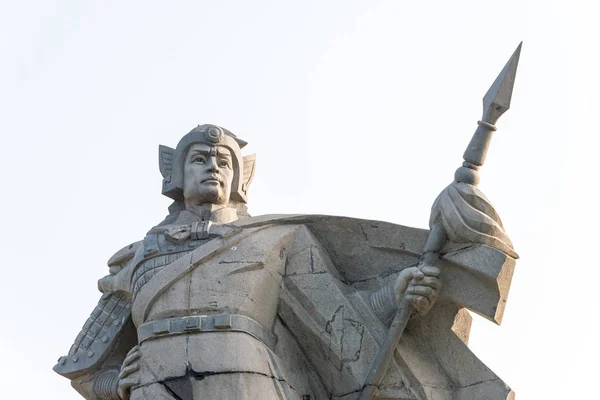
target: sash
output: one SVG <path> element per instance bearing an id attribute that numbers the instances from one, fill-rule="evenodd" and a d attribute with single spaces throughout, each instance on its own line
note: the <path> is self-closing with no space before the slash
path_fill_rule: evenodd
<path id="1" fill-rule="evenodd" d="M 304 215 L 265 215 L 258 217 L 254 217 L 240 220 L 227 224 L 211 226 L 211 235 L 216 234 L 217 236 L 192 252 L 187 256 L 182 257 L 166 266 L 141 288 L 137 294 L 132 306 L 132 318 L 137 328 L 146 321 L 147 314 L 159 295 L 163 293 L 177 281 L 182 278 L 208 260 L 221 254 L 249 236 L 275 224 L 297 224 L 310 221 L 313 217 Z"/>
<path id="2" fill-rule="evenodd" d="M 144 322 L 151 307 L 154 303 L 159 295 L 163 293 L 176 282 L 194 270 L 208 260 L 217 256 L 228 250 L 232 246 L 266 227 L 243 230 L 238 225 L 236 229 L 230 225 L 230 229 L 199 247 L 187 256 L 182 257 L 165 267 L 140 289 L 132 306 L 132 317 L 136 326 L 140 326 Z"/>

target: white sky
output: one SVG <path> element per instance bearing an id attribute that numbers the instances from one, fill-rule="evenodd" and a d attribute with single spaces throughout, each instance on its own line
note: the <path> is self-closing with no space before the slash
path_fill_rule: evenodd
<path id="1" fill-rule="evenodd" d="M 251 143 L 245 150 L 259 154 L 257 175 L 251 191 L 250 213 L 316 213 L 346 215 L 426 228 L 431 202 L 452 178 L 481 113 L 481 99 L 521 39 L 524 43 L 511 109 L 502 117 L 482 174 L 481 188 L 495 204 L 520 255 L 502 327 L 476 317 L 469 342 L 475 353 L 517 392 L 518 399 L 590 399 L 597 391 L 600 326 L 597 319 L 599 270 L 598 249 L 598 140 L 600 10 L 597 1 L 299 1 L 46 1 L 0 1 L 0 112 L 3 177 L 1 249 L 5 272 L 0 283 L 0 349 L 3 398 L 46 399 L 79 399 L 67 381 L 50 370 L 59 356 L 65 353 L 99 298 L 95 281 L 107 273 L 106 260 L 121 247 L 142 238 L 147 230 L 164 217 L 169 201 L 160 194 L 161 180 L 157 164 L 157 145 L 173 145 L 196 124 L 218 123 Z"/>

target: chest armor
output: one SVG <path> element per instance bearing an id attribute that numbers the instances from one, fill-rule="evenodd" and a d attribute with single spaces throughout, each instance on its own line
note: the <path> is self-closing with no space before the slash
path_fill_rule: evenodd
<path id="1" fill-rule="evenodd" d="M 146 236 L 143 241 L 143 252 L 136 261 L 136 265 L 134 271 L 131 282 L 131 292 L 134 299 L 140 289 L 165 267 L 178 259 L 187 255 L 203 244 L 207 242 L 207 239 L 198 240 L 190 239 L 180 243 L 174 243 L 168 240 L 163 233 L 151 233 Z"/>

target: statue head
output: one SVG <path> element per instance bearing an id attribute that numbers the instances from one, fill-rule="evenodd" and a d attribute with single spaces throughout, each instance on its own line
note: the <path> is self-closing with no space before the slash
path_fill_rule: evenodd
<path id="1" fill-rule="evenodd" d="M 207 203 L 227 205 L 231 202 L 233 207 L 243 206 L 247 201 L 248 188 L 254 174 L 255 155 L 242 157 L 241 150 L 247 143 L 225 129 L 214 125 L 202 125 L 193 129 L 181 139 L 175 149 L 164 146 L 159 146 L 159 164 L 161 173 L 163 177 L 163 186 L 162 193 L 180 203 L 192 203 L 196 205 Z"/>

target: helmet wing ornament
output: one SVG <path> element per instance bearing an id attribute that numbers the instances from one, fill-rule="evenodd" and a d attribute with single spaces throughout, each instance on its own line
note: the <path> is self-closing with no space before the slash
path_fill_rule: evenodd
<path id="1" fill-rule="evenodd" d="M 165 178 L 171 175 L 173 167 L 173 163 L 175 150 L 167 146 L 159 145 L 159 168 L 161 175 Z"/>
<path id="2" fill-rule="evenodd" d="M 256 160 L 256 154 L 252 154 L 243 157 L 243 180 L 242 189 L 247 201 L 248 191 L 249 187 L 254 177 L 255 172 Z"/>

